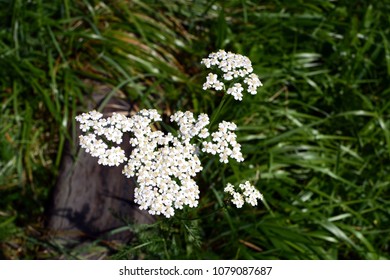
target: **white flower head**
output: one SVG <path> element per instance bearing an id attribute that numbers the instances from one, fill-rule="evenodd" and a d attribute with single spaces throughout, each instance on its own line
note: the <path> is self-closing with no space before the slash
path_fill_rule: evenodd
<path id="1" fill-rule="evenodd" d="M 263 85 L 257 75 L 253 73 L 253 68 L 250 60 L 248 57 L 223 50 L 218 50 L 220 51 L 209 54 L 207 58 L 202 59 L 201 63 L 205 65 L 208 68 L 218 68 L 222 73 L 222 77 L 224 81 L 238 80 L 243 82 L 246 86 L 246 90 L 253 95 L 257 93 L 257 88 Z M 204 90 L 210 89 L 221 90 L 225 88 L 224 83 L 218 80 L 218 75 L 213 73 L 209 73 L 203 86 Z M 235 83 L 230 87 L 228 88 L 226 92 L 231 95 L 237 100 L 242 100 L 242 93 L 244 89 L 241 83 Z"/>
<path id="2" fill-rule="evenodd" d="M 218 80 L 218 76 L 217 74 L 209 73 L 207 77 L 206 76 L 206 81 L 203 85 L 203 88 L 204 90 L 209 89 L 222 90 L 224 86 L 224 84 L 220 81 Z"/>
<path id="3" fill-rule="evenodd" d="M 219 156 L 221 162 L 228 163 L 228 159 L 234 159 L 239 162 L 243 160 L 240 144 L 236 140 L 237 136 L 234 132 L 237 127 L 234 123 L 223 121 L 218 125 L 218 130 L 210 133 L 208 127 L 210 121 L 208 115 L 202 113 L 196 118 L 192 112 L 183 112 L 179 111 L 170 116 L 170 121 L 178 125 L 178 133 L 166 133 L 151 128 L 153 123 L 162 120 L 161 115 L 155 110 L 141 110 L 140 112 L 130 117 L 115 113 L 106 119 L 102 114 L 95 111 L 84 113 L 76 117 L 85 135 L 80 135 L 80 146 L 93 157 L 97 157 L 99 165 L 116 166 L 124 164 L 122 172 L 126 177 L 134 177 L 137 183 L 134 193 L 134 200 L 139 206 L 141 210 L 146 210 L 153 215 L 162 215 L 168 218 L 173 216 L 176 210 L 185 207 L 197 207 L 199 198 L 199 188 L 194 179 L 203 168 L 198 155 L 200 149 L 204 152 Z M 241 188 L 242 192 L 237 192 L 231 187 L 226 189 L 233 197 L 233 203 L 240 208 L 245 202 L 255 205 L 260 195 L 245 183 Z M 124 133 L 131 135 L 129 143 L 132 147 L 130 154 L 127 156 L 122 148 L 118 146 L 122 142 Z M 200 143 L 191 140 L 195 137 L 203 141 L 200 148 L 191 142 Z M 235 85 L 236 91 L 239 91 L 240 85 Z"/>
<path id="4" fill-rule="evenodd" d="M 235 83 L 233 86 L 228 89 L 226 93 L 231 95 L 233 96 L 235 100 L 237 100 L 241 101 L 243 96 L 243 93 L 242 95 L 243 88 L 241 84 L 239 83 Z"/>
<path id="5" fill-rule="evenodd" d="M 130 118 L 120 114 L 114 113 L 111 117 L 103 118 L 101 113 L 94 111 L 82 114 L 76 118 L 86 135 L 80 135 L 80 146 L 93 156 L 98 158 L 98 163 L 102 165 L 115 166 L 125 163 L 122 173 L 128 177 L 135 177 L 137 185 L 134 191 L 135 202 L 139 204 L 141 209 L 146 210 L 153 215 L 163 215 L 167 217 L 173 216 L 176 209 L 181 209 L 185 206 L 194 207 L 198 206 L 199 190 L 194 178 L 203 168 L 197 154 L 197 145 L 189 143 L 193 137 L 207 138 L 210 134 L 207 128 L 209 121 L 208 115 L 202 113 L 196 119 L 192 112 L 178 112 L 171 116 L 170 120 L 177 123 L 179 128 L 177 136 L 157 130 L 153 131 L 151 127 L 152 123 L 163 120 L 157 110 L 142 110 Z M 131 137 L 129 144 L 133 147 L 130 154 L 127 158 L 124 150 L 116 146 L 121 143 L 124 133 L 129 133 Z"/>
<path id="6" fill-rule="evenodd" d="M 203 148 L 202 149 L 203 152 L 212 154 L 213 155 L 218 154 L 220 158 L 220 162 L 228 163 L 229 158 L 235 159 L 236 161 L 241 162 L 244 160 L 243 156 L 241 152 L 241 146 L 236 140 L 237 136 L 233 131 L 238 127 L 234 123 L 230 122 L 222 121 L 219 125 L 218 131 L 211 133 L 212 141 L 203 141 L 202 144 Z"/>
<path id="7" fill-rule="evenodd" d="M 258 200 L 263 200 L 263 195 L 252 185 L 251 185 L 249 181 L 244 182 L 246 183 L 240 184 L 238 188 L 235 188 L 232 184 L 228 183 L 224 190 L 227 193 L 232 197 L 231 202 L 236 205 L 237 208 L 241 208 L 245 202 L 253 206 L 255 206 L 258 204 Z"/>

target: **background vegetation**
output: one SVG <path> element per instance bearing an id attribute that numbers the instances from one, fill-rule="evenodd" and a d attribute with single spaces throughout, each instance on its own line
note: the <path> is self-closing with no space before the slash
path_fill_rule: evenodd
<path id="1" fill-rule="evenodd" d="M 386 259 L 390 257 L 390 41 L 390 1 L 341 0 L 337 1 L 309 0 L 232 1 L 180 0 L 169 1 L 59 0 L 46 1 L 1 0 L 0 5 L 0 90 L 1 97 L 0 136 L 0 258 L 25 259 L 57 258 L 61 256 L 80 258 L 80 252 L 56 246 L 47 239 L 44 228 L 45 214 L 58 171 L 64 145 L 74 127 L 74 116 L 83 110 L 95 84 L 109 85 L 140 108 L 155 108 L 167 114 L 177 110 L 212 113 L 221 96 L 204 93 L 201 88 L 206 73 L 199 63 L 202 57 L 221 48 L 249 56 L 264 85 L 256 96 L 247 96 L 242 103 L 232 102 L 221 118 L 235 121 L 239 126 L 239 138 L 246 159 L 243 164 L 223 166 L 212 160 L 206 161 L 204 171 L 199 179 L 202 195 L 200 208 L 179 213 L 173 220 L 162 219 L 152 225 L 129 226 L 118 230 L 131 230 L 137 233 L 132 243 L 110 248 L 109 258 L 191 259 Z M 255 208 L 249 207 L 237 210 L 224 204 L 222 190 L 226 182 L 236 183 L 250 179 L 265 196 L 265 203 Z M 103 245 L 96 240 L 88 250 L 99 250 Z"/>

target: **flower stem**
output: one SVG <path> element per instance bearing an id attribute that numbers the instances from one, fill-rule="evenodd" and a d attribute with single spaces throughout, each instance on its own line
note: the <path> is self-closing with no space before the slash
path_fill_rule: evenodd
<path id="1" fill-rule="evenodd" d="M 217 108 L 214 112 L 211 117 L 210 122 L 208 127 L 211 128 L 212 125 L 215 120 L 216 120 L 220 113 L 223 107 L 227 102 L 225 101 L 230 97 L 225 93 L 220 103 Z"/>

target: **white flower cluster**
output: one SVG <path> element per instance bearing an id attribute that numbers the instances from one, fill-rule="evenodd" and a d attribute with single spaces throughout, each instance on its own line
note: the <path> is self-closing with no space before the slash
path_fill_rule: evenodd
<path id="1" fill-rule="evenodd" d="M 257 88 L 263 85 L 262 84 L 257 75 L 253 73 L 253 70 L 251 62 L 248 57 L 242 55 L 224 51 L 225 50 L 221 50 L 211 54 L 206 58 L 202 59 L 201 63 L 202 63 L 208 68 L 216 67 L 222 71 L 222 76 L 223 80 L 228 81 L 235 79 L 244 79 L 243 83 L 247 85 L 247 91 L 253 95 L 257 93 Z M 203 90 L 209 89 L 222 90 L 224 86 L 223 82 L 220 81 L 217 74 L 210 73 L 207 77 L 206 81 L 203 85 Z M 243 86 L 239 83 L 234 83 L 233 86 L 227 89 L 226 93 L 232 95 L 237 100 L 242 100 Z"/>
<path id="2" fill-rule="evenodd" d="M 113 116 L 106 119 L 102 119 L 102 114 L 96 111 L 92 111 L 76 117 L 76 119 L 80 124 L 80 128 L 83 132 L 92 131 L 86 135 L 81 135 L 79 138 L 80 142 L 80 146 L 93 156 L 99 158 L 98 163 L 104 165 L 113 166 L 117 166 L 126 161 L 125 152 L 119 147 L 114 147 L 108 148 L 108 145 L 101 139 L 97 139 L 96 136 L 103 137 L 107 140 L 119 144 L 121 143 L 124 129 L 123 126 L 127 118 L 122 115 L 113 113 Z"/>
<path id="3" fill-rule="evenodd" d="M 140 210 L 148 210 L 151 215 L 163 215 L 167 217 L 173 216 L 176 209 L 181 209 L 186 205 L 190 207 L 195 207 L 198 205 L 199 193 L 199 189 L 196 183 L 193 179 L 202 169 L 201 163 L 195 152 L 197 147 L 188 141 L 202 131 L 203 127 L 208 124 L 208 116 L 201 115 L 197 121 L 191 112 L 178 112 L 170 118 L 179 124 L 180 134 L 177 138 L 170 133 L 165 134 L 160 131 L 152 131 L 148 123 L 144 121 L 142 129 L 133 132 L 134 136 L 129 143 L 134 147 L 128 161 L 123 170 L 123 174 L 128 177 L 136 177 L 138 185 L 135 189 L 135 202 L 140 205 Z M 145 112 L 141 111 L 138 115 L 145 116 Z"/>
<path id="4" fill-rule="evenodd" d="M 231 201 L 234 205 L 235 204 L 237 208 L 241 208 L 245 202 L 250 204 L 255 207 L 258 203 L 258 199 L 263 200 L 263 195 L 253 186 L 248 182 L 250 181 L 246 181 L 244 184 L 240 184 L 239 187 L 239 191 L 235 190 L 233 185 L 229 183 L 227 185 L 224 190 L 224 191 L 228 193 L 233 197 Z"/>
<path id="5" fill-rule="evenodd" d="M 237 137 L 235 133 L 231 132 L 237 128 L 235 124 L 230 122 L 223 121 L 219 125 L 218 131 L 211 133 L 212 141 L 208 142 L 209 141 L 205 141 L 201 144 L 203 145 L 202 151 L 215 155 L 218 154 L 220 158 L 220 161 L 224 163 L 228 163 L 228 157 L 232 158 L 241 163 L 244 159 L 241 152 L 241 146 L 236 140 Z"/>
<path id="6" fill-rule="evenodd" d="M 224 84 L 220 81 L 218 80 L 218 76 L 217 74 L 209 73 L 207 77 L 206 76 L 206 81 L 203 85 L 203 90 L 208 90 L 206 89 L 212 88 L 216 90 L 222 90 L 224 86 Z"/>
<path id="7" fill-rule="evenodd" d="M 134 201 L 139 204 L 141 210 L 148 210 L 150 214 L 155 215 L 173 216 L 176 209 L 181 209 L 185 206 L 194 207 L 198 206 L 199 189 L 193 178 L 203 169 L 197 154 L 198 147 L 189 141 L 196 136 L 204 140 L 211 135 L 206 127 L 209 123 L 209 117 L 205 114 L 200 114 L 196 120 L 192 112 L 178 112 L 171 116 L 169 120 L 178 124 L 178 135 L 174 136 L 170 133 L 165 134 L 158 130 L 153 131 L 151 126 L 152 122 L 161 121 L 161 117 L 156 110 L 142 110 L 130 118 L 115 113 L 107 119 L 102 118 L 102 114 L 94 111 L 77 116 L 76 120 L 80 123 L 81 130 L 88 134 L 80 136 L 80 146 L 93 156 L 99 158 L 98 163 L 111 166 L 126 162 L 122 173 L 128 177 L 135 177 L 138 184 L 134 191 Z M 228 163 L 228 156 L 242 162 L 243 158 L 234 131 L 236 127 L 235 123 L 223 122 L 219 124 L 219 130 L 211 134 L 212 142 L 203 141 L 203 152 L 220 155 L 221 162 Z M 108 141 L 119 145 L 125 132 L 132 136 L 129 142 L 133 148 L 128 158 L 120 147 L 108 147 Z"/>
<path id="8" fill-rule="evenodd" d="M 195 136 L 199 136 L 201 138 L 207 138 L 209 135 L 208 129 L 206 127 L 209 123 L 209 118 L 207 114 L 199 114 L 197 122 L 192 113 L 188 111 L 184 112 L 179 111 L 170 117 L 171 122 L 175 122 L 179 125 L 180 137 L 184 140 L 189 140 Z"/>

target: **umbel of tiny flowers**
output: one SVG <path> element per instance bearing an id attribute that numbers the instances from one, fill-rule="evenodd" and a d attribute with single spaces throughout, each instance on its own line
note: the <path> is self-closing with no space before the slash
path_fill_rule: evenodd
<path id="1" fill-rule="evenodd" d="M 229 194 L 232 198 L 231 201 L 237 208 L 241 208 L 244 204 L 245 202 L 252 205 L 252 206 L 256 206 L 258 204 L 258 200 L 263 200 L 263 196 L 253 185 L 252 186 L 248 180 L 244 183 L 239 185 L 236 189 L 232 184 L 228 183 L 225 188 L 224 191 Z"/>
<path id="2" fill-rule="evenodd" d="M 171 122 L 176 122 L 179 128 L 176 136 L 170 133 L 165 134 L 158 130 L 153 131 L 150 125 L 154 122 L 161 121 L 161 117 L 156 110 L 143 110 L 129 118 L 123 115 L 116 113 L 105 119 L 101 113 L 94 111 L 82 114 L 76 117 L 81 129 L 86 135 L 80 135 L 80 146 L 93 156 L 98 158 L 98 163 L 103 165 L 116 166 L 124 163 L 123 174 L 127 177 L 136 177 L 137 185 L 134 191 L 134 201 L 139 204 L 141 210 L 146 210 L 153 215 L 163 215 L 167 217 L 173 216 L 176 209 L 181 209 L 185 206 L 194 207 L 198 206 L 199 190 L 194 178 L 202 169 L 201 163 L 197 153 L 200 148 L 202 152 L 214 155 L 218 154 L 221 162 L 227 163 L 229 157 L 238 161 L 243 161 L 240 144 L 237 143 L 234 131 L 236 127 L 234 123 L 225 122 L 219 123 L 219 130 L 211 134 L 206 127 L 209 123 L 209 117 L 205 114 L 200 114 L 196 120 L 192 112 L 178 112 L 170 117 Z M 114 144 L 122 144 L 123 133 L 129 133 L 131 138 L 129 143 L 132 147 L 130 155 L 126 156 L 124 150 Z M 196 137 L 204 140 L 199 148 L 190 141 Z M 206 140 L 211 135 L 210 142 Z"/>
<path id="3" fill-rule="evenodd" d="M 203 90 L 212 89 L 219 90 L 226 89 L 226 93 L 233 96 L 234 99 L 241 101 L 243 97 L 244 86 L 250 94 L 255 95 L 258 87 L 263 86 L 257 75 L 253 73 L 252 63 L 248 57 L 223 50 L 218 50 L 220 51 L 209 54 L 207 58 L 202 59 L 201 63 L 205 65 L 208 68 L 216 69 L 222 73 L 220 78 L 217 73 L 209 73 L 203 86 Z M 228 82 L 231 84 L 227 88 L 223 82 Z"/>

